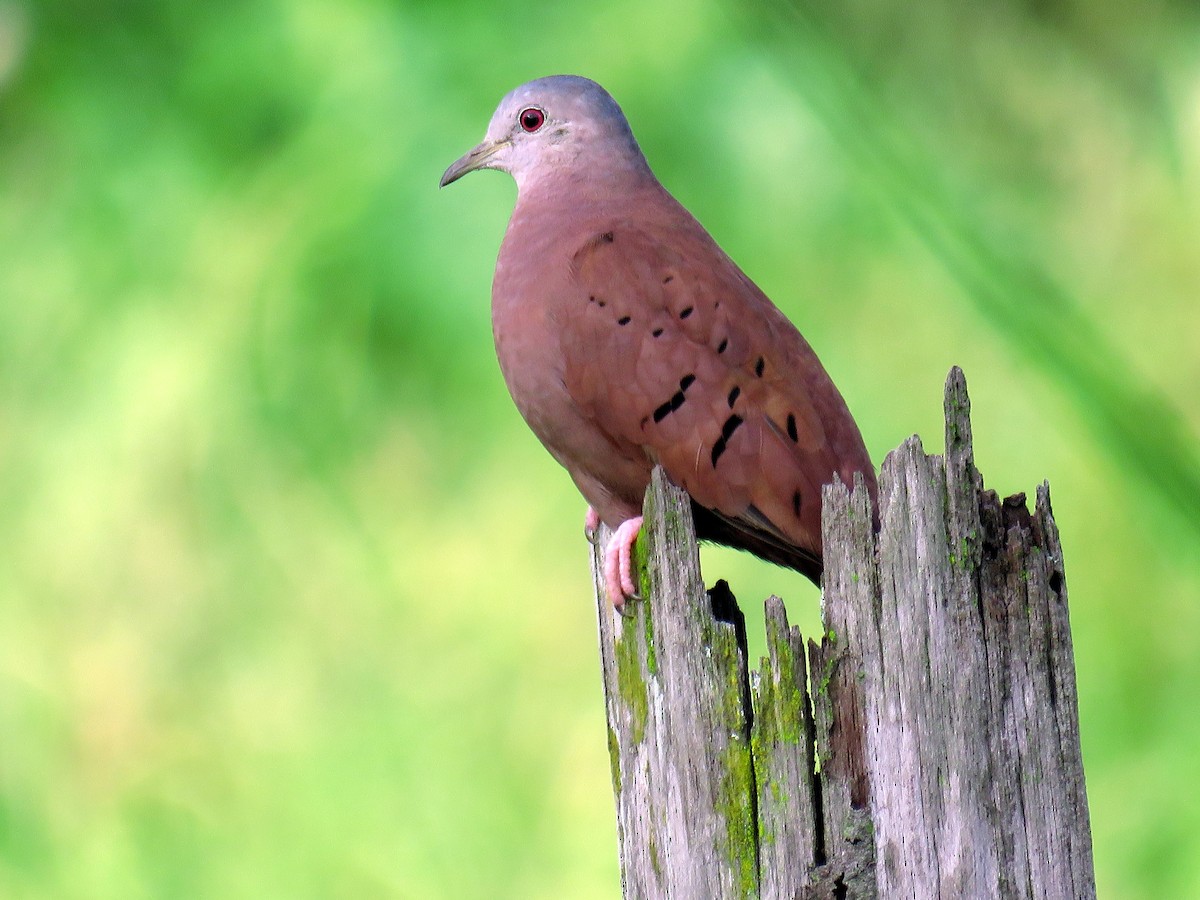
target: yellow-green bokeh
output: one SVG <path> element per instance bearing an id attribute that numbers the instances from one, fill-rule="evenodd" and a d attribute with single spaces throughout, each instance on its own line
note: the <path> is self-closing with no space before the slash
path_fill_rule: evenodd
<path id="1" fill-rule="evenodd" d="M 616 897 L 620 890 L 581 500 L 513 411 L 494 363 L 487 306 L 492 263 L 515 192 L 508 178 L 487 172 L 438 192 L 443 167 L 479 139 L 498 97 L 529 77 L 572 71 L 601 80 L 623 105 L 658 175 L 805 332 L 847 397 L 876 460 L 914 431 L 941 448 L 941 383 L 951 364 L 964 366 L 973 398 L 977 460 L 990 486 L 1010 494 L 1049 479 L 1066 555 L 1098 879 L 1102 897 L 1155 898 L 1200 895 L 1200 808 L 1190 787 L 1200 767 L 1200 511 L 1195 504 L 1200 391 L 1200 17 L 1188 3 L 910 4 L 769 4 L 755 11 L 721 3 L 413 4 L 336 0 L 100 3 L 0 0 L 0 897 Z M 705 550 L 706 576 L 730 578 L 752 620 L 768 590 L 787 595 L 794 621 L 816 628 L 818 595 L 799 578 L 729 552 Z"/>

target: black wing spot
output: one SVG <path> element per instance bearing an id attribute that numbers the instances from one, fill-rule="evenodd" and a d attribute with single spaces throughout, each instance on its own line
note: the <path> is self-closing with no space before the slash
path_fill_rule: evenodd
<path id="1" fill-rule="evenodd" d="M 786 423 L 788 436 L 794 443 L 798 442 L 798 434 L 795 416 L 789 412 Z"/>
<path id="2" fill-rule="evenodd" d="M 714 443 L 711 454 L 711 458 L 712 466 L 715 468 L 721 455 L 725 452 L 729 440 L 738 427 L 742 424 L 743 420 L 739 415 L 731 414 L 722 427 L 722 433 Z"/>
<path id="3" fill-rule="evenodd" d="M 682 406 L 686 399 L 684 392 L 696 381 L 695 373 L 689 373 L 680 380 L 680 389 L 672 397 L 657 408 L 652 415 L 655 423 L 661 422 L 665 417 Z"/>
<path id="4" fill-rule="evenodd" d="M 764 358 L 760 356 L 757 360 L 755 366 L 755 373 L 757 377 L 762 377 L 764 372 L 765 366 Z"/>
<path id="5" fill-rule="evenodd" d="M 631 320 L 630 316 L 626 315 L 618 319 L 618 325 L 624 326 L 628 324 Z"/>
<path id="6" fill-rule="evenodd" d="M 726 351 L 728 344 L 728 338 L 724 338 L 718 346 L 717 351 L 720 355 Z"/>
<path id="7" fill-rule="evenodd" d="M 667 284 L 674 280 L 674 275 L 668 274 L 663 278 L 662 283 Z"/>
<path id="8" fill-rule="evenodd" d="M 679 314 L 679 319 L 685 319 L 689 317 L 692 313 L 695 307 L 689 306 L 681 310 Z"/>
<path id="9" fill-rule="evenodd" d="M 654 410 L 653 419 L 655 423 L 661 422 L 666 416 L 680 408 L 686 400 L 685 395 L 681 389 L 675 393 L 670 399 Z"/>
<path id="10" fill-rule="evenodd" d="M 652 330 L 652 336 L 656 338 L 660 337 L 663 333 L 664 329 L 660 327 Z"/>
<path id="11" fill-rule="evenodd" d="M 728 405 L 731 409 L 734 405 L 741 392 L 740 387 L 735 385 L 729 393 L 727 400 Z"/>
<path id="12" fill-rule="evenodd" d="M 588 299 L 590 303 L 591 302 L 594 303 L 596 302 L 596 298 L 594 295 L 590 295 Z"/>
<path id="13" fill-rule="evenodd" d="M 802 496 L 800 491 L 796 490 L 793 494 L 792 499 L 792 505 L 794 514 L 798 519 L 801 514 Z"/>

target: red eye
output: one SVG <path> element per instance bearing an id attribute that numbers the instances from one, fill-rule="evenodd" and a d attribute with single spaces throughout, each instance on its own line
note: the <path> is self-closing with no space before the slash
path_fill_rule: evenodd
<path id="1" fill-rule="evenodd" d="M 526 132 L 533 133 L 540 129 L 544 123 L 545 119 L 545 115 L 543 111 L 534 107 L 530 107 L 521 111 L 518 118 L 521 126 Z"/>

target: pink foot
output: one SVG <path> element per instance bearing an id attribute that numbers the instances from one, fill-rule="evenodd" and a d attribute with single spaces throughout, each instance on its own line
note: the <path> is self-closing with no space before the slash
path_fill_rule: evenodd
<path id="1" fill-rule="evenodd" d="M 623 607 L 626 598 L 638 596 L 632 578 L 631 552 L 643 520 L 642 516 L 625 520 L 613 534 L 605 551 L 604 570 L 605 581 L 609 597 L 615 608 L 619 610 Z"/>

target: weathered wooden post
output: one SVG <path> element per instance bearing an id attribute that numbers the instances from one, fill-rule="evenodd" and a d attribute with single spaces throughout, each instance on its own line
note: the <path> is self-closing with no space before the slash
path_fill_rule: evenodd
<path id="1" fill-rule="evenodd" d="M 880 477 L 880 532 L 874 533 L 867 492 L 834 484 L 824 496 L 825 568 L 822 639 L 805 647 L 776 597 L 766 603 L 768 653 L 758 672 L 748 673 L 742 616 L 724 584 L 704 591 L 687 497 L 657 473 L 649 491 L 638 555 L 643 601 L 631 603 L 626 617 L 615 614 L 604 595 L 596 553 L 596 591 L 623 884 L 626 898 L 1089 898 L 1095 895 L 1065 581 L 1058 537 L 1044 483 L 1031 515 L 1021 494 L 1000 502 L 974 469 L 966 385 L 960 370 L 952 370 L 946 386 L 946 454 L 926 457 L 916 436 L 888 455 Z"/>

